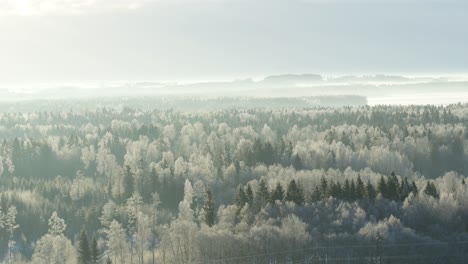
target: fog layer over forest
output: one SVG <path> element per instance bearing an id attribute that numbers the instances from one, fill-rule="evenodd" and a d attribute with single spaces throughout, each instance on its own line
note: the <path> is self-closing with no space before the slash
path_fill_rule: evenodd
<path id="1" fill-rule="evenodd" d="M 366 97 L 369 105 L 387 104 L 394 105 L 426 104 L 445 105 L 461 102 L 468 103 L 468 76 L 462 74 L 454 75 L 417 75 L 413 76 L 405 75 L 336 75 L 300 74 L 283 74 L 281 75 L 273 75 L 254 79 L 250 78 L 222 81 L 199 81 L 185 82 L 157 81 L 113 82 L 97 81 L 69 83 L 0 84 L 0 101 L 12 101 L 36 99 L 60 99 L 109 97 L 124 96 L 128 97 L 145 96 L 174 96 L 179 97 L 184 96 L 209 98 L 228 97 L 271 98 L 300 97 L 335 96 L 349 95 Z M 336 106 L 355 105 L 355 102 L 341 103 Z M 257 107 L 254 103 L 251 107 Z M 326 106 L 330 104 L 320 104 Z"/>
<path id="2" fill-rule="evenodd" d="M 341 97 L 326 100 L 352 99 L 361 102 L 348 106 L 335 107 L 311 105 L 307 98 L 278 98 L 160 99 L 152 98 L 114 99 L 46 100 L 3 103 L 0 115 L 0 161 L 1 215 L 0 257 L 7 263 L 397 263 L 461 263 L 468 258 L 468 188 L 464 179 L 468 172 L 468 104 L 456 104 L 441 106 L 367 106 L 361 97 Z M 209 105 L 200 111 L 191 111 L 202 105 Z"/>

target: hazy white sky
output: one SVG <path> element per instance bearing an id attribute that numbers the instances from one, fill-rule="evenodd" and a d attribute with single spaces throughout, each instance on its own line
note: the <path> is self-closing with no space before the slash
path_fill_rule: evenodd
<path id="1" fill-rule="evenodd" d="M 78 81 L 83 80 L 181 80 L 230 78 L 282 73 L 315 73 L 460 72 L 467 71 L 468 51 L 468 1 L 460 0 L 435 1 L 415 0 L 402 1 L 316 0 L 0 0 L 0 82 Z"/>

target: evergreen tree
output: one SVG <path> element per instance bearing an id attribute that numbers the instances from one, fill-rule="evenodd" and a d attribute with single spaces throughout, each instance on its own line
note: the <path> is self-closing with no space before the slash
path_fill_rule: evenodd
<path id="1" fill-rule="evenodd" d="M 238 190 L 235 201 L 236 201 L 236 204 L 239 210 L 243 208 L 244 206 L 248 201 L 248 199 L 243 187 L 244 186 L 239 185 L 238 188 Z"/>
<path id="2" fill-rule="evenodd" d="M 91 262 L 92 264 L 96 264 L 100 263 L 100 255 L 101 255 L 100 251 L 98 247 L 97 240 L 95 236 L 94 235 L 92 240 L 90 252 L 91 254 Z"/>
<path id="3" fill-rule="evenodd" d="M 400 200 L 400 201 L 404 201 L 411 191 L 411 187 L 410 183 L 409 183 L 407 178 L 404 178 L 404 179 L 401 184 L 399 189 L 398 193 Z"/>
<path id="4" fill-rule="evenodd" d="M 350 196 L 351 190 L 350 183 L 349 179 L 346 179 L 344 183 L 343 190 L 343 199 L 347 201 L 350 201 L 351 195 Z"/>
<path id="5" fill-rule="evenodd" d="M 412 193 L 415 195 L 418 195 L 419 191 L 415 182 L 414 181 L 413 179 L 411 186 L 411 188 L 410 188 Z"/>
<path id="6" fill-rule="evenodd" d="M 254 194 L 253 196 L 253 191 L 250 185 L 251 184 L 247 184 L 247 189 L 245 193 L 246 193 L 247 201 L 251 206 L 253 204 Z"/>
<path id="7" fill-rule="evenodd" d="M 367 183 L 366 188 L 366 193 L 365 191 L 366 198 L 370 200 L 374 200 L 376 197 L 377 191 L 376 193 L 375 187 L 371 184 L 370 179 Z"/>
<path id="8" fill-rule="evenodd" d="M 321 193 L 323 198 L 327 198 L 329 193 L 328 187 L 328 183 L 324 176 L 322 176 L 321 179 L 320 187 L 321 189 Z"/>
<path id="9" fill-rule="evenodd" d="M 396 176 L 394 172 L 392 172 L 387 182 L 387 189 L 386 187 L 387 196 L 386 198 L 393 200 L 398 200 L 399 196 L 398 194 L 399 184 L 398 178 Z"/>
<path id="10" fill-rule="evenodd" d="M 89 264 L 91 261 L 91 254 L 89 244 L 85 230 L 82 230 L 80 236 L 80 238 L 78 242 L 77 252 L 78 254 L 78 263 L 81 264 Z"/>
<path id="11" fill-rule="evenodd" d="M 438 194 L 435 186 L 431 181 L 428 181 L 424 190 L 424 193 L 427 195 L 435 197 L 433 198 L 438 198 Z"/>
<path id="12" fill-rule="evenodd" d="M 322 198 L 321 192 L 319 186 L 315 186 L 315 188 L 311 195 L 310 199 L 312 203 L 315 202 L 317 202 L 321 200 Z"/>
<path id="13" fill-rule="evenodd" d="M 270 200 L 270 193 L 264 179 L 261 179 L 257 187 L 257 189 L 255 195 L 257 207 L 257 209 L 259 209 L 266 205 Z"/>
<path id="14" fill-rule="evenodd" d="M 365 187 L 363 181 L 362 181 L 360 176 L 358 176 L 356 183 L 356 199 L 358 199 L 359 200 L 364 198 L 365 194 Z"/>
<path id="15" fill-rule="evenodd" d="M 133 174 L 131 171 L 130 165 L 129 167 L 127 164 L 126 169 L 126 170 L 123 181 L 124 193 L 124 200 L 126 200 L 132 196 L 134 192 L 134 179 Z"/>
<path id="16" fill-rule="evenodd" d="M 351 201 L 355 201 L 357 196 L 356 193 L 356 185 L 354 181 L 354 179 L 351 180 L 349 195 L 349 200 Z"/>
<path id="17" fill-rule="evenodd" d="M 161 190 L 160 185 L 159 178 L 157 174 L 156 169 L 153 167 L 151 171 L 151 177 L 150 175 L 151 182 L 151 186 L 152 192 L 158 192 L 158 194 Z"/>
<path id="18" fill-rule="evenodd" d="M 382 175 L 378 184 L 378 192 L 381 193 L 384 198 L 388 198 L 387 185 L 387 184 L 384 177 Z"/>
<path id="19" fill-rule="evenodd" d="M 295 154 L 293 158 L 293 160 L 292 164 L 295 170 L 298 171 L 303 169 L 303 166 L 302 161 L 298 155 L 299 154 Z"/>
<path id="20" fill-rule="evenodd" d="M 340 183 L 338 182 L 332 182 L 331 186 L 330 187 L 330 195 L 335 198 L 340 199 L 342 199 L 342 188 Z"/>
<path id="21" fill-rule="evenodd" d="M 295 203 L 297 205 L 303 205 L 304 203 L 304 196 L 302 188 L 299 184 L 298 185 L 294 179 L 289 183 L 287 190 L 286 197 L 286 198 L 287 201 L 291 201 Z"/>
<path id="22" fill-rule="evenodd" d="M 271 200 L 273 203 L 278 200 L 279 201 L 283 201 L 284 197 L 284 190 L 280 183 L 278 181 L 276 185 L 276 186 L 272 193 L 271 198 Z"/>
<path id="23" fill-rule="evenodd" d="M 266 142 L 264 146 L 263 153 L 263 162 L 268 166 L 274 164 L 275 160 L 274 154 L 275 154 L 273 147 L 270 142 Z"/>
<path id="24" fill-rule="evenodd" d="M 206 192 L 207 199 L 206 200 L 204 207 L 203 207 L 205 215 L 204 218 L 206 224 L 210 227 L 212 227 L 215 223 L 215 206 L 211 190 L 208 189 Z"/>

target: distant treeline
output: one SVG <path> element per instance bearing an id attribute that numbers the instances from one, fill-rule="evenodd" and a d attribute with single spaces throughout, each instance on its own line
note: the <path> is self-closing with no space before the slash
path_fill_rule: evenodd
<path id="1" fill-rule="evenodd" d="M 160 110 L 191 111 L 212 111 L 234 109 L 245 109 L 258 108 L 273 109 L 290 108 L 331 107 L 354 106 L 362 106 L 367 104 L 366 96 L 350 95 L 324 96 L 311 96 L 298 98 L 278 97 L 269 97 L 267 89 L 263 98 L 245 97 L 216 97 L 206 98 L 198 97 L 168 96 L 156 97 L 152 96 L 146 97 L 138 96 L 126 98 L 107 97 L 96 99 L 79 99 L 47 100 L 37 99 L 24 101 L 4 102 L 0 102 L 0 111 L 5 112 L 24 112 L 47 111 L 59 112 L 71 110 L 80 111 L 91 110 L 104 107 L 111 108 L 123 108 L 127 107 L 135 109 L 148 110 L 158 109 Z"/>

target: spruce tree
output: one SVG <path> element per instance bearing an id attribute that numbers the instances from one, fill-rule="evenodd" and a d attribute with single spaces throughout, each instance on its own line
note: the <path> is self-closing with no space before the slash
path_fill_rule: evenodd
<path id="1" fill-rule="evenodd" d="M 270 193 L 266 183 L 264 179 L 263 179 L 259 181 L 255 195 L 256 201 L 258 209 L 259 209 L 266 205 L 270 200 Z"/>
<path id="2" fill-rule="evenodd" d="M 239 185 L 235 201 L 236 201 L 236 204 L 239 210 L 241 210 L 248 201 L 247 195 L 246 194 L 242 185 Z"/>
<path id="3" fill-rule="evenodd" d="M 272 193 L 271 198 L 271 200 L 273 203 L 278 200 L 279 201 L 283 201 L 284 197 L 284 190 L 280 183 L 278 181 L 276 185 L 276 186 Z"/>
<path id="4" fill-rule="evenodd" d="M 366 193 L 365 191 L 366 198 L 370 200 L 374 200 L 376 197 L 376 193 L 377 195 L 375 188 L 371 183 L 370 180 L 367 182 L 366 189 Z"/>
<path id="5" fill-rule="evenodd" d="M 97 240 L 95 236 L 93 236 L 90 253 L 91 253 L 91 262 L 92 264 L 96 264 L 100 263 L 100 251 L 98 247 Z"/>
<path id="6" fill-rule="evenodd" d="M 294 179 L 289 183 L 286 195 L 286 200 L 294 202 L 297 205 L 303 205 L 304 203 L 304 196 L 302 188 L 299 184 L 298 185 Z"/>
<path id="7" fill-rule="evenodd" d="M 80 236 L 80 238 L 78 242 L 77 252 L 78 254 L 78 263 L 81 264 L 89 264 L 91 261 L 91 254 L 89 244 L 85 230 L 82 230 Z"/>
<path id="8" fill-rule="evenodd" d="M 409 183 L 407 178 L 404 178 L 404 179 L 401 184 L 398 192 L 400 200 L 400 201 L 404 201 L 411 191 L 411 188 L 410 183 Z"/>
<path id="9" fill-rule="evenodd" d="M 357 196 L 356 193 L 356 185 L 354 181 L 354 179 L 351 180 L 349 195 L 349 200 L 351 201 L 355 201 Z"/>
<path id="10" fill-rule="evenodd" d="M 387 182 L 387 188 L 386 193 L 387 191 L 387 196 L 386 198 L 393 200 L 398 200 L 399 196 L 398 197 L 399 182 L 394 172 L 392 172 Z"/>
<path id="11" fill-rule="evenodd" d="M 323 198 L 328 198 L 329 191 L 328 188 L 328 183 L 324 176 L 322 176 L 321 179 L 320 188 L 321 186 L 321 193 Z"/>
<path id="12" fill-rule="evenodd" d="M 378 184 L 378 192 L 382 194 L 381 195 L 385 198 L 388 198 L 387 185 L 387 184 L 384 177 L 382 175 Z"/>
<path id="13" fill-rule="evenodd" d="M 322 198 L 321 192 L 319 186 L 316 186 L 310 197 L 310 200 L 313 204 L 313 202 L 317 202 L 321 200 Z"/>
<path id="14" fill-rule="evenodd" d="M 247 188 L 245 192 L 246 193 L 247 201 L 251 206 L 253 204 L 253 200 L 254 196 L 253 191 L 250 185 L 251 184 L 247 184 Z"/>
<path id="15" fill-rule="evenodd" d="M 206 200 L 204 207 L 203 207 L 205 215 L 204 218 L 206 224 L 210 227 L 212 227 L 215 223 L 215 206 L 211 190 L 208 189 L 206 192 L 207 199 Z"/>
<path id="16" fill-rule="evenodd" d="M 344 200 L 349 201 L 350 201 L 351 195 L 350 196 L 351 190 L 350 183 L 349 179 L 346 179 L 344 183 L 343 190 L 343 196 Z"/>
<path id="17" fill-rule="evenodd" d="M 412 193 L 415 195 L 418 195 L 419 191 L 415 182 L 414 181 L 413 179 L 411 186 L 411 188 L 410 188 Z"/>
<path id="18" fill-rule="evenodd" d="M 160 189 L 160 185 L 159 178 L 157 174 L 156 169 L 153 167 L 151 171 L 151 177 L 150 175 L 151 181 L 151 186 L 152 192 L 158 192 L 158 194 L 161 190 Z"/>
<path id="19" fill-rule="evenodd" d="M 270 142 L 266 142 L 264 145 L 263 154 L 263 162 L 268 166 L 272 165 L 275 161 L 275 157 L 274 155 L 275 153 L 273 147 Z"/>
<path id="20" fill-rule="evenodd" d="M 297 155 L 299 154 L 295 154 L 293 158 L 293 160 L 292 164 L 295 170 L 298 171 L 303 169 L 303 165 L 301 160 L 299 156 Z"/>
<path id="21" fill-rule="evenodd" d="M 435 186 L 431 181 L 428 181 L 424 190 L 424 193 L 427 195 L 435 197 L 433 198 L 438 198 L 438 194 Z"/>
<path id="22" fill-rule="evenodd" d="M 124 193 L 124 200 L 126 200 L 132 196 L 134 192 L 134 181 L 133 174 L 131 171 L 130 165 L 129 167 L 127 164 L 126 169 L 126 170 L 123 181 Z"/>
<path id="23" fill-rule="evenodd" d="M 331 187 L 330 190 L 330 195 L 333 197 L 338 199 L 342 199 L 343 197 L 343 193 L 341 185 L 339 182 L 333 182 Z"/>
<path id="24" fill-rule="evenodd" d="M 359 200 L 364 198 L 365 194 L 365 187 L 363 181 L 362 181 L 360 176 L 358 176 L 356 183 L 356 199 L 358 199 Z"/>

